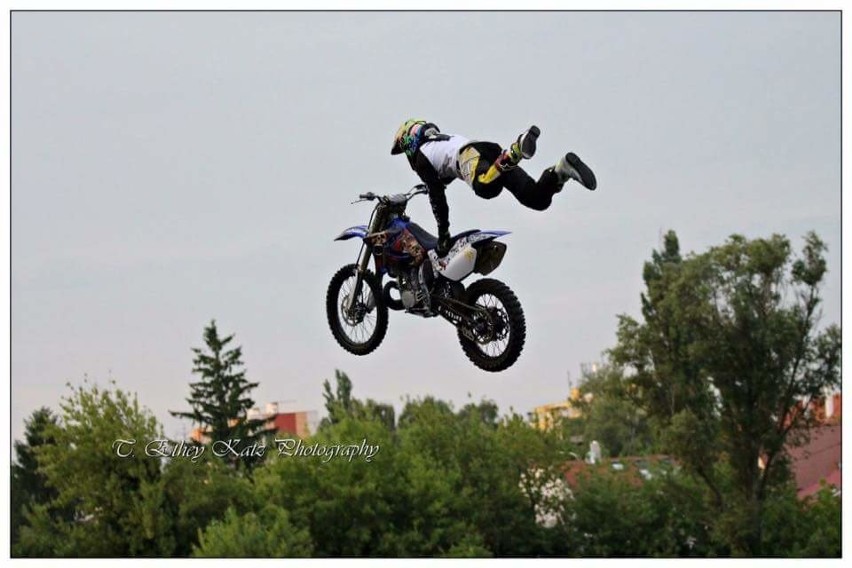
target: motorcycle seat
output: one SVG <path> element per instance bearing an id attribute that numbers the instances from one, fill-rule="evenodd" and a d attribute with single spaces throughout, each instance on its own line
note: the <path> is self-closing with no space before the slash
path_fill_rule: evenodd
<path id="1" fill-rule="evenodd" d="M 427 251 L 436 248 L 438 243 L 438 238 L 427 231 L 417 224 L 412 222 L 408 226 L 407 228 L 416 239 L 420 245 L 424 247 Z"/>
<path id="2" fill-rule="evenodd" d="M 412 222 L 408 224 L 407 228 L 420 244 L 422 246 L 427 250 L 431 250 L 437 248 L 438 242 L 438 238 L 427 231 L 417 224 Z M 451 237 L 451 246 L 459 239 L 470 234 L 477 232 L 479 230 L 468 230 Z"/>

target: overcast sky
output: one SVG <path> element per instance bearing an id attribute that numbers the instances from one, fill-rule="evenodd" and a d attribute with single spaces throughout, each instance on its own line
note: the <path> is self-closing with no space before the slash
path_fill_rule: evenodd
<path id="1" fill-rule="evenodd" d="M 784 233 L 800 251 L 803 234 L 814 229 L 829 245 L 823 324 L 840 323 L 840 13 L 16 13 L 12 18 L 12 432 L 19 439 L 25 418 L 42 404 L 56 408 L 69 382 L 114 380 L 157 414 L 169 436 L 180 436 L 184 426 L 166 411 L 186 408 L 193 347 L 202 346 L 202 329 L 215 317 L 222 333 L 235 333 L 259 405 L 277 399 L 285 410 L 322 410 L 322 381 L 341 368 L 353 379 L 355 396 L 401 405 L 401 397 L 431 394 L 459 405 L 485 397 L 520 412 L 566 397 L 569 371 L 576 382 L 581 363 L 595 361 L 614 343 L 618 313 L 638 315 L 642 267 L 666 230 L 677 230 L 683 251 L 701 252 L 738 232 L 752 238 Z M 327 326 L 323 304 L 328 281 L 340 266 L 355 260 L 357 245 L 331 241 L 344 227 L 368 222 L 369 205 L 349 205 L 359 192 L 395 193 L 418 182 L 404 159 L 388 155 L 393 132 L 408 117 L 424 117 L 451 133 L 507 144 L 532 123 L 542 128 L 537 155 L 523 166 L 536 177 L 568 150 L 576 151 L 598 174 L 597 192 L 570 183 L 546 213 L 524 209 L 508 192 L 491 201 L 479 199 L 459 180 L 448 188 L 451 229 L 500 228 L 511 230 L 506 258 L 495 274 L 515 291 L 525 308 L 529 338 L 515 366 L 497 375 L 478 370 L 466 359 L 448 322 L 392 313 L 387 338 L 377 351 L 366 357 L 351 356 L 336 344 Z M 408 210 L 417 223 L 435 231 L 427 199 L 419 199 Z"/>

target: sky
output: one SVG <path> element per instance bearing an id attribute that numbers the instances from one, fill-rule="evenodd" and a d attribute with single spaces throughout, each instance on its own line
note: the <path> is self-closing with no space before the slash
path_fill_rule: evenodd
<path id="1" fill-rule="evenodd" d="M 619 313 L 639 317 L 642 266 L 670 228 L 679 234 L 682 252 L 703 252 L 736 232 L 752 238 L 784 233 L 800 251 L 805 233 L 814 229 L 828 246 L 822 324 L 840 323 L 841 169 L 840 12 L 633 12 L 57 13 L 17 12 L 12 15 L 11 331 L 12 437 L 21 438 L 24 419 L 42 405 L 57 409 L 70 384 L 114 381 L 156 414 L 168 436 L 181 436 L 191 426 L 170 416 L 168 410 L 186 410 L 194 347 L 202 347 L 202 330 L 214 318 L 222 334 L 235 334 L 258 405 L 277 400 L 283 410 L 323 410 L 322 383 L 340 369 L 354 381 L 354 396 L 402 406 L 406 397 L 434 396 L 460 405 L 486 398 L 518 413 L 565 398 L 583 363 L 599 361 L 614 342 Z M 599 188 L 592 193 L 571 182 L 544 213 L 525 209 L 507 191 L 494 200 L 481 200 L 460 180 L 448 187 L 451 229 L 508 229 L 507 254 L 494 276 L 512 287 L 526 311 L 527 343 L 518 363 L 500 374 L 479 371 L 464 356 L 450 323 L 392 312 L 387 337 L 371 355 L 357 358 L 336 345 L 326 322 L 324 298 L 331 275 L 358 256 L 357 243 L 332 241 L 343 228 L 368 222 L 370 206 L 349 204 L 362 192 L 397 193 L 419 182 L 403 157 L 389 155 L 393 132 L 409 117 L 427 118 L 446 132 L 507 144 L 532 123 L 542 128 L 536 156 L 522 166 L 535 177 L 567 151 L 577 152 L 596 172 Z M 421 198 L 408 207 L 413 220 L 435 232 L 428 200 Z"/>

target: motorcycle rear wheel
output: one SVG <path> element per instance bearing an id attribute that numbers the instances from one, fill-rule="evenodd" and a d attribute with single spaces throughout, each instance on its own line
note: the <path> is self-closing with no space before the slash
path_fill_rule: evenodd
<path id="1" fill-rule="evenodd" d="M 462 348 L 467 357 L 479 368 L 491 372 L 499 372 L 511 367 L 517 360 L 523 349 L 526 336 L 526 327 L 525 318 L 521 304 L 510 288 L 500 281 L 493 279 L 480 279 L 467 288 L 465 303 L 472 306 L 485 307 L 488 313 L 487 317 L 477 317 L 479 323 L 473 331 L 475 340 L 468 337 L 459 328 L 458 337 Z"/>

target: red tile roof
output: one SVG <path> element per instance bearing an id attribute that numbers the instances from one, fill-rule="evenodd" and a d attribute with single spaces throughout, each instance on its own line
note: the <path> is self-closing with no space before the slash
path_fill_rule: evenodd
<path id="1" fill-rule="evenodd" d="M 838 489 L 842 488 L 842 478 L 840 469 L 836 469 L 824 478 L 825 483 L 830 486 L 836 487 Z M 798 498 L 802 499 L 817 493 L 822 488 L 822 484 L 820 481 L 798 491 Z"/>
<path id="2" fill-rule="evenodd" d="M 792 466 L 797 488 L 800 498 L 818 491 L 820 480 L 830 478 L 838 482 L 830 484 L 840 487 L 840 477 L 839 470 L 841 458 L 841 441 L 842 433 L 840 424 L 820 426 L 812 430 L 809 442 L 802 446 L 790 449 L 789 454 L 792 461 Z"/>
<path id="3" fill-rule="evenodd" d="M 671 457 L 664 455 L 651 455 L 649 456 L 626 456 L 618 458 L 604 458 L 599 464 L 590 464 L 580 460 L 572 461 L 565 464 L 563 472 L 565 480 L 570 488 L 575 489 L 582 479 L 596 475 L 617 475 L 625 479 L 632 485 L 640 485 L 643 480 L 640 470 L 644 468 L 655 469 L 664 464 L 672 464 Z M 623 466 L 623 470 L 616 470 L 612 467 L 616 462 Z"/>

